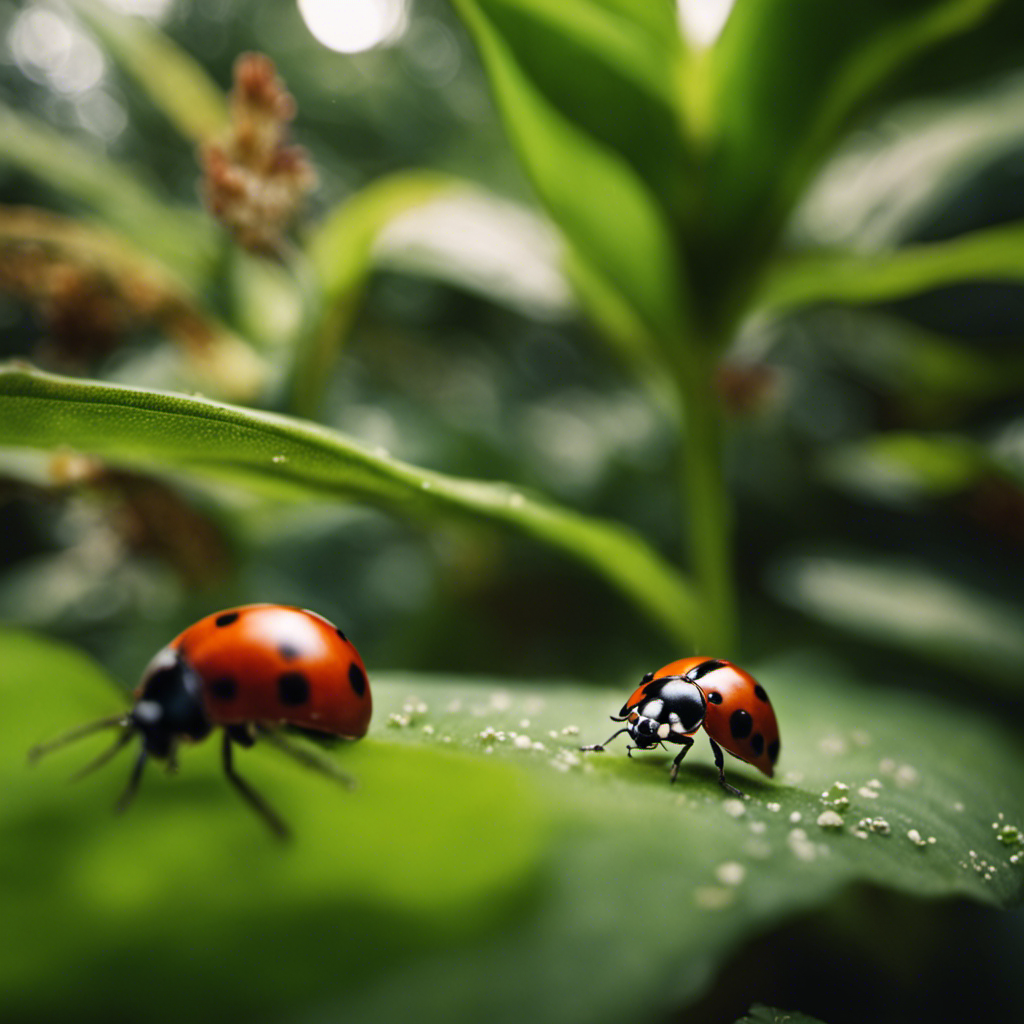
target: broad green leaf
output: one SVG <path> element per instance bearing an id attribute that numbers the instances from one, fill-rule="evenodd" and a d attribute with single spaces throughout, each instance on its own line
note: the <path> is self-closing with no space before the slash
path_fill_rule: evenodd
<path id="1" fill-rule="evenodd" d="M 222 130 L 227 124 L 228 112 L 224 95 L 199 64 L 143 18 L 123 15 L 94 0 L 73 0 L 73 9 L 97 36 L 106 50 L 186 138 L 194 142 L 202 142 Z"/>
<path id="2" fill-rule="evenodd" d="M 178 780 L 151 770 L 130 813 L 115 819 L 110 807 L 127 779 L 128 757 L 72 789 L 66 779 L 110 743 L 110 734 L 92 737 L 29 768 L 27 746 L 88 720 L 116 713 L 126 702 L 93 664 L 74 652 L 26 634 L 1 632 L 4 700 L 19 701 L 23 714 L 0 723 L 0 773 L 3 777 L 3 901 L 7 925 L 0 968 L 6 1012 L 19 1019 L 71 1012 L 80 1019 L 99 1020 L 109 998 L 140 1013 L 150 983 L 169 977 L 195 956 L 184 991 L 223 990 L 246 1017 L 263 1017 L 267 1007 L 308 1006 L 310 993 L 332 994 L 374 982 L 392 954 L 398 962 L 448 942 L 472 941 L 515 913 L 515 901 L 530 894 L 549 827 L 537 782 L 516 765 L 473 761 L 443 747 L 403 748 L 387 742 L 387 731 L 337 753 L 338 760 L 359 782 L 352 793 L 267 751 L 256 751 L 238 767 L 284 814 L 302 840 L 285 849 L 273 841 L 219 775 L 216 742 L 187 751 L 187 764 Z M 175 999 L 160 1000 L 153 1019 L 173 1020 Z M 48 983 L 47 960 L 62 976 L 60 987 Z M 31 920 L 63 921 L 62 927 L 34 927 Z"/>
<path id="3" fill-rule="evenodd" d="M 778 596 L 810 616 L 875 643 L 912 652 L 916 656 L 947 669 L 955 669 L 1018 693 L 1024 669 L 1024 635 L 1020 630 L 1024 607 L 944 575 L 928 565 L 905 558 L 881 558 L 861 552 L 836 551 L 794 555 L 779 562 L 772 571 L 770 582 Z"/>
<path id="4" fill-rule="evenodd" d="M 36 176 L 59 193 L 92 211 L 109 227 L 119 232 L 193 284 L 205 280 L 215 256 L 217 238 L 209 225 L 193 211 L 175 208 L 151 191 L 131 170 L 79 145 L 30 117 L 0 106 L 0 136 L 5 140 L 0 155 L 0 162 L 16 166 Z"/>
<path id="5" fill-rule="evenodd" d="M 671 208 L 677 206 L 684 184 L 680 171 L 687 160 L 673 110 L 673 72 L 684 48 L 671 3 L 660 0 L 645 4 L 608 3 L 603 0 L 565 0 L 557 5 L 538 0 L 474 0 L 457 6 L 473 32 L 480 33 L 483 20 L 487 20 L 521 70 L 523 77 L 546 103 L 603 147 L 614 151 L 629 164 L 661 201 Z M 492 63 L 488 69 L 493 76 L 497 68 Z M 484 48 L 482 34 L 476 40 Z"/>
<path id="6" fill-rule="evenodd" d="M 858 4 L 824 3 L 819 0 L 738 0 L 713 54 L 713 122 L 718 134 L 708 176 L 709 202 L 717 220 L 716 235 L 738 252 L 771 241 L 823 158 L 888 81 L 940 43 L 960 36 L 982 23 L 1001 0 L 909 0 L 896 4 L 883 0 L 867 0 Z"/>
<path id="7" fill-rule="evenodd" d="M 652 111 L 648 93 L 624 88 L 621 54 L 613 58 L 603 49 L 613 36 L 606 12 L 599 12 L 595 3 L 577 0 L 570 6 L 494 0 L 457 0 L 455 5 L 478 45 L 507 131 L 541 198 L 572 247 L 608 282 L 613 282 L 640 321 L 659 339 L 677 338 L 688 299 L 665 206 L 637 166 L 640 141 L 610 140 L 610 132 L 644 133 L 646 144 L 666 174 L 681 177 L 681 164 L 668 115 Z M 590 91 L 596 75 L 609 94 L 595 97 Z M 572 12 L 580 15 L 580 31 L 572 29 Z M 657 47 L 651 50 L 651 61 L 660 62 Z M 620 25 L 629 38 L 628 20 Z M 604 27 L 592 32 L 595 21 Z"/>
<path id="8" fill-rule="evenodd" d="M 749 801 L 728 800 L 719 788 L 703 736 L 672 787 L 665 754 L 580 754 L 579 743 L 605 739 L 628 686 L 597 690 L 581 684 L 475 680 L 370 671 L 376 709 L 368 738 L 332 754 L 360 783 L 348 793 L 260 748 L 238 754 L 239 769 L 287 816 L 298 837 L 285 851 L 271 841 L 222 779 L 213 741 L 185 750 L 177 778 L 151 771 L 130 811 L 119 819 L 108 815 L 127 773 L 127 758 L 70 788 L 64 779 L 102 749 L 102 740 L 66 749 L 29 770 L 23 759 L 24 746 L 120 705 L 100 673 L 73 653 L 24 634 L 0 634 L 6 714 L 0 724 L 5 922 L 1 967 L 7 1008 L 89 1020 L 144 1016 L 156 1024 L 231 1012 L 264 1020 L 479 1022 L 482 1010 L 493 1024 L 631 1020 L 639 990 L 652 1020 L 684 1006 L 704 992 L 728 955 L 776 925 L 824 905 L 849 886 L 873 886 L 930 899 L 966 898 L 1003 907 L 1021 898 L 1024 761 L 1017 741 L 971 710 L 859 683 L 833 662 L 799 657 L 752 668 L 771 695 L 784 732 L 779 776 L 772 782 L 730 758 L 728 776 L 750 794 Z M 848 806 L 826 807 L 821 792 L 847 797 Z"/>
<path id="9" fill-rule="evenodd" d="M 967 233 L 947 241 L 908 246 L 894 251 L 871 254 L 812 252 L 783 259 L 775 264 L 756 304 L 775 310 L 823 302 L 876 303 L 896 300 L 931 290 L 963 282 L 1007 281 L 1020 283 L 1024 278 L 1024 224 L 1013 223 Z"/>
<path id="10" fill-rule="evenodd" d="M 179 468 L 280 496 L 356 499 L 393 512 L 429 521 L 442 516 L 467 517 L 510 528 L 548 544 L 592 568 L 681 643 L 689 636 L 700 611 L 687 583 L 634 532 L 618 524 L 584 516 L 506 484 L 461 479 L 413 467 L 378 451 L 373 453 L 340 434 L 301 421 L 194 397 L 64 378 L 20 368 L 0 369 L 0 444 L 38 448 L 66 447 L 151 469 Z"/>

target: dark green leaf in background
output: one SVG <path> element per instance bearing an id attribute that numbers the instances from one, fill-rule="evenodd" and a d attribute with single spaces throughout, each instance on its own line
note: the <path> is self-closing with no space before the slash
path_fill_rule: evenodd
<path id="1" fill-rule="evenodd" d="M 892 75 L 940 43 L 972 30 L 999 5 L 1000 0 L 911 0 L 899 3 L 877 0 L 848 5 L 806 0 L 739 0 L 713 53 L 713 122 L 715 146 L 708 177 L 714 234 L 735 246 L 758 245 L 776 231 L 825 155 Z"/>
<path id="2" fill-rule="evenodd" d="M 589 0 L 577 0 L 570 9 L 519 0 L 457 0 L 456 6 L 474 36 L 491 77 L 491 85 L 510 136 L 540 196 L 573 247 L 620 293 L 643 323 L 661 337 L 676 338 L 688 303 L 664 209 L 648 182 L 623 153 L 647 152 L 652 146 L 664 174 L 679 166 L 672 145 L 672 123 L 663 107 L 664 97 L 655 97 L 652 119 L 652 92 L 660 75 L 671 72 L 671 40 L 678 38 L 674 28 L 644 51 L 643 40 L 653 39 L 642 19 L 613 14 Z M 599 80 L 609 85 L 609 76 L 633 87 L 619 90 L 614 101 L 595 102 L 581 87 L 590 80 L 578 77 L 577 62 L 585 57 L 588 68 L 602 68 Z M 530 21 L 557 27 L 541 46 L 534 45 L 532 33 L 522 31 Z M 629 146 L 630 137 L 652 121 L 664 130 L 651 132 L 641 151 Z M 647 68 L 654 66 L 653 84 Z"/>

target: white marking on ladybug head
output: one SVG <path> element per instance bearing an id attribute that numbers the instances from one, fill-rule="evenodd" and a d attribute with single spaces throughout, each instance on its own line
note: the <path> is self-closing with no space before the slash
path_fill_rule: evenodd
<path id="1" fill-rule="evenodd" d="M 160 704 L 155 701 L 149 700 L 141 700 L 136 703 L 133 711 L 132 718 L 141 724 L 152 724 L 160 720 L 163 716 L 163 709 Z"/>
<path id="2" fill-rule="evenodd" d="M 144 682 L 159 672 L 170 669 L 174 666 L 178 659 L 178 651 L 170 645 L 163 648 L 155 654 L 144 670 L 141 677 L 141 681 Z"/>
<path id="3" fill-rule="evenodd" d="M 648 718 L 656 720 L 660 717 L 664 708 L 664 701 L 660 699 L 654 699 L 646 703 L 639 709 L 642 716 Z"/>
<path id="4" fill-rule="evenodd" d="M 657 730 L 657 734 L 659 738 L 664 739 L 668 737 L 671 731 L 670 723 L 662 723 Z"/>

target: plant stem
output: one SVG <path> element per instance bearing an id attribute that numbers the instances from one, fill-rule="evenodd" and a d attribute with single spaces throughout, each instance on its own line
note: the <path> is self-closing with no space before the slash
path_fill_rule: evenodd
<path id="1" fill-rule="evenodd" d="M 714 386 L 715 346 L 694 340 L 676 347 L 673 368 L 683 407 L 684 435 L 678 472 L 684 516 L 684 528 L 691 569 L 702 602 L 701 615 L 693 630 L 702 653 L 718 657 L 731 657 L 736 643 L 736 603 L 734 590 L 732 544 L 732 509 L 724 475 L 719 407 Z"/>

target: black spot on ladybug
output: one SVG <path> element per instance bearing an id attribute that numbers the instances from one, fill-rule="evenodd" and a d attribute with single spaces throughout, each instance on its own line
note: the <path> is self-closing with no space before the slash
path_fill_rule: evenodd
<path id="1" fill-rule="evenodd" d="M 648 672 L 642 677 L 641 681 L 641 685 L 647 684 L 652 680 L 654 676 L 654 672 Z"/>
<path id="2" fill-rule="evenodd" d="M 236 698 L 238 691 L 238 684 L 234 678 L 226 676 L 215 679 L 207 685 L 207 691 L 210 696 L 219 701 L 230 701 Z"/>
<path id="3" fill-rule="evenodd" d="M 730 731 L 733 738 L 738 739 L 744 739 L 750 735 L 753 727 L 753 719 L 748 711 L 741 709 L 737 709 L 730 717 L 729 721 Z"/>
<path id="4" fill-rule="evenodd" d="M 711 704 L 720 705 L 723 700 L 721 694 L 716 691 L 711 691 L 707 693 L 707 699 Z"/>
<path id="5" fill-rule="evenodd" d="M 237 621 L 239 617 L 239 612 L 228 612 L 217 616 L 215 620 L 215 625 L 218 627 L 225 627 L 230 625 Z"/>
<path id="6" fill-rule="evenodd" d="M 686 673 L 686 677 L 692 681 L 696 682 L 704 676 L 713 671 L 719 668 L 724 667 L 725 663 L 719 660 L 709 659 L 699 664 L 691 669 Z"/>
<path id="7" fill-rule="evenodd" d="M 768 746 L 768 755 L 770 762 L 774 765 L 778 760 L 780 749 L 780 741 L 777 739 L 771 742 Z"/>
<path id="8" fill-rule="evenodd" d="M 357 696 L 361 697 L 365 694 L 367 687 L 367 679 L 365 673 L 356 662 L 352 662 L 349 667 L 348 678 L 353 691 Z"/>
<path id="9" fill-rule="evenodd" d="M 756 684 L 754 690 L 755 696 L 761 701 L 765 703 L 769 703 L 769 699 L 767 694 L 763 687 L 759 684 Z"/>
<path id="10" fill-rule="evenodd" d="M 277 650 L 282 659 L 286 661 L 292 661 L 299 657 L 299 652 L 298 648 L 291 644 L 287 643 L 282 643 L 278 645 Z"/>
<path id="11" fill-rule="evenodd" d="M 347 643 L 349 642 L 347 637 L 343 631 L 339 628 L 335 627 L 335 631 L 340 638 Z"/>
<path id="12" fill-rule="evenodd" d="M 277 682 L 278 696 L 281 703 L 287 706 L 299 706 L 308 702 L 311 693 L 309 681 L 302 672 L 288 672 L 280 675 Z"/>
<path id="13" fill-rule="evenodd" d="M 764 736 L 760 733 L 755 733 L 750 740 L 750 744 L 756 756 L 760 756 L 764 749 Z"/>

